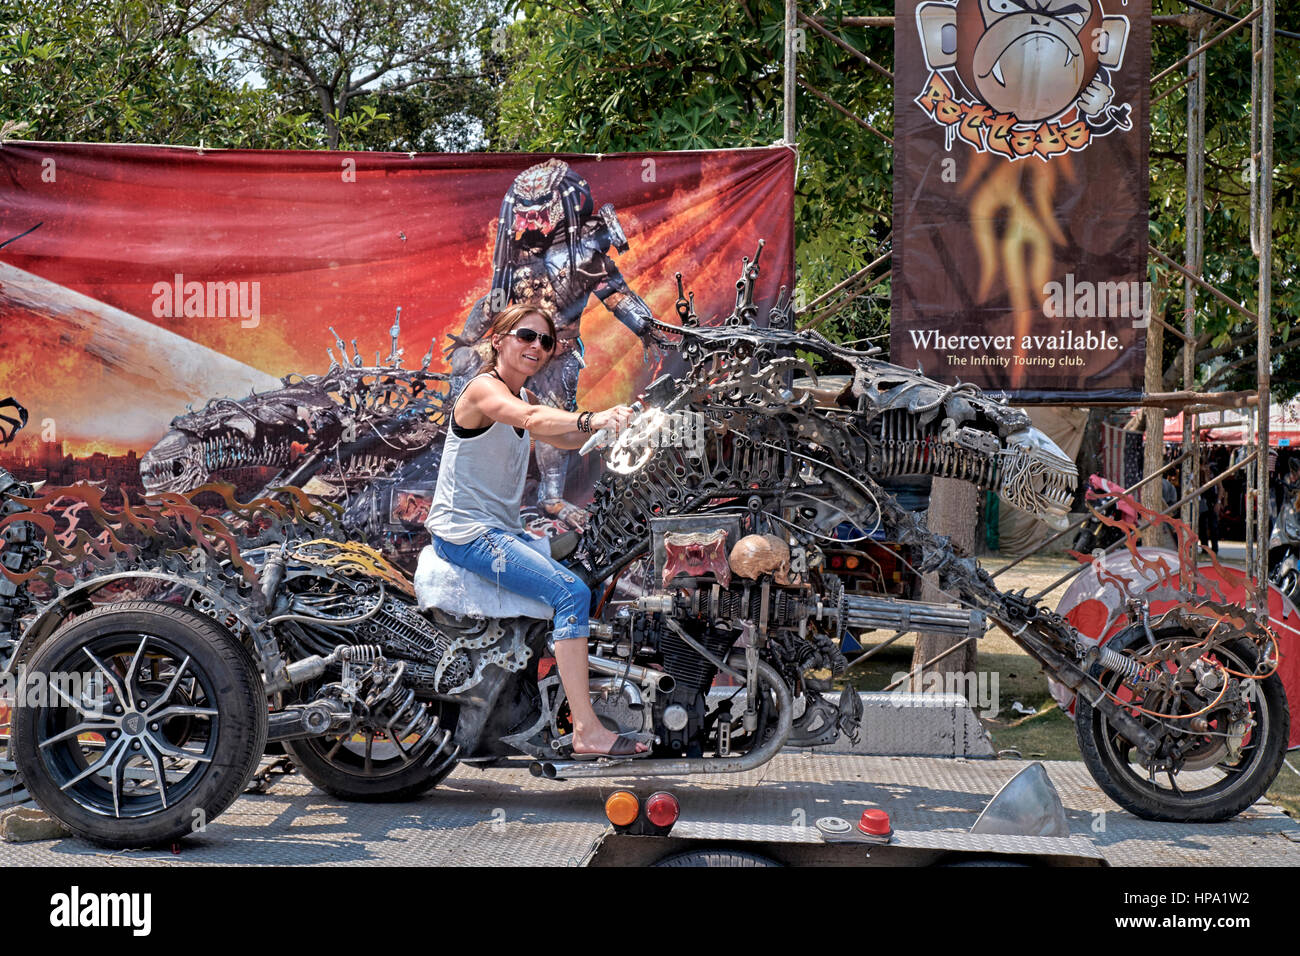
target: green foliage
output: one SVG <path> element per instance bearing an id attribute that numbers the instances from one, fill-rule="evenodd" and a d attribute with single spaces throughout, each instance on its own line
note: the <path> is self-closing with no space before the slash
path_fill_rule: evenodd
<path id="1" fill-rule="evenodd" d="M 499 149 L 607 152 L 766 146 L 782 139 L 784 3 L 778 0 L 718 4 L 715 0 L 588 0 L 567 4 L 524 1 L 511 8 L 521 17 L 510 26 L 509 69 L 492 146 Z M 810 94 L 800 91 L 797 111 L 799 154 L 795 208 L 796 250 L 799 278 L 795 301 L 808 302 L 880 255 L 890 230 L 892 154 L 889 145 Z M 892 90 L 887 80 L 805 25 L 802 51 L 798 52 L 799 77 L 887 134 L 892 126 Z M 854 339 L 879 333 L 888 323 L 887 282 L 854 302 L 823 327 L 836 338 Z M 892 60 L 892 34 L 886 29 L 845 28 L 833 31 L 878 62 Z M 841 15 L 893 12 L 889 4 L 834 1 L 803 8 L 835 23 Z"/>
<path id="2" fill-rule="evenodd" d="M 312 113 L 323 128 L 327 148 L 427 151 L 480 148 L 483 125 L 494 113 L 497 81 L 493 31 L 500 27 L 500 0 L 231 0 L 215 19 L 218 39 L 232 47 L 241 63 L 264 78 L 269 91 L 286 109 Z"/>
<path id="3" fill-rule="evenodd" d="M 1205 133 L 1204 278 L 1234 300 L 1257 312 L 1258 296 L 1258 262 L 1251 251 L 1249 230 L 1250 30 L 1248 26 L 1208 51 Z M 1300 360 L 1290 333 L 1300 314 L 1300 289 L 1293 281 L 1300 259 L 1296 229 L 1297 188 L 1300 184 L 1300 122 L 1291 106 L 1300 94 L 1300 41 L 1279 36 L 1276 41 L 1275 185 L 1273 223 L 1273 394 L 1285 399 L 1300 391 Z M 1154 103 L 1151 112 L 1151 242 L 1162 252 L 1181 263 L 1186 233 L 1187 100 L 1183 90 Z M 1198 385 L 1214 388 L 1249 389 L 1257 384 L 1255 325 L 1243 315 L 1200 290 L 1196 300 Z M 1157 73 L 1190 53 L 1186 31 L 1158 27 L 1153 30 L 1153 72 Z M 1165 301 L 1164 320 L 1179 330 L 1183 325 L 1183 279 L 1169 271 L 1172 293 Z M 1166 334 L 1166 388 L 1181 387 L 1182 351 Z M 1278 2 L 1278 27 L 1293 31 L 1300 30 L 1300 13 Z M 1229 27 L 1232 21 L 1209 20 L 1204 38 L 1196 38 L 1195 47 Z M 1173 0 L 1156 0 L 1155 13 L 1186 13 L 1186 6 Z M 1186 67 L 1157 84 L 1152 98 L 1186 78 Z M 1231 18 L 1249 11 L 1244 5 Z"/>
<path id="4" fill-rule="evenodd" d="M 190 36 L 210 11 L 192 3 L 153 4 L 132 0 L 98 0 L 91 2 L 17 0 L 0 4 L 0 122 L 25 123 L 24 137 L 45 140 L 164 143 L 169 144 L 292 148 L 317 146 L 319 137 L 308 127 L 305 116 L 284 112 L 263 92 L 240 87 L 235 69 L 228 63 L 198 55 Z"/>

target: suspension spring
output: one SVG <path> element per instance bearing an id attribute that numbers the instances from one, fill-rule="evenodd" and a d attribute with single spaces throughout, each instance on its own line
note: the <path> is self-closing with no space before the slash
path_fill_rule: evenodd
<path id="1" fill-rule="evenodd" d="M 1102 667 L 1120 675 L 1124 679 L 1132 683 L 1152 680 L 1151 671 L 1134 659 L 1123 655 L 1103 646 L 1100 650 L 1100 662 Z"/>
<path id="2" fill-rule="evenodd" d="M 383 727 L 390 737 L 400 742 L 413 734 L 423 737 L 435 727 L 437 718 L 429 714 L 426 706 L 417 700 L 414 690 L 408 689 L 395 708 Z"/>
<path id="3" fill-rule="evenodd" d="M 372 663 L 377 659 L 383 656 L 382 649 L 379 645 L 364 644 L 362 645 L 341 645 L 335 650 L 339 655 L 339 659 L 344 662 L 361 664 L 366 663 Z"/>

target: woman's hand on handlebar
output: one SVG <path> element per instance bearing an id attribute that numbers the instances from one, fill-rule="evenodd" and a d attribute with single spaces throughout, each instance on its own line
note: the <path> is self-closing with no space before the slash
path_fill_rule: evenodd
<path id="1" fill-rule="evenodd" d="M 591 419 L 591 429 L 594 433 L 603 429 L 610 429 L 611 437 L 615 437 L 627 428 L 636 411 L 627 405 L 617 405 L 603 411 L 594 413 Z"/>

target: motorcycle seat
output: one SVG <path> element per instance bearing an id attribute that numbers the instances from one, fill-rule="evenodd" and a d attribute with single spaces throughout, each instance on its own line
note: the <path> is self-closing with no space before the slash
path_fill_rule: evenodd
<path id="1" fill-rule="evenodd" d="M 501 588 L 494 579 L 480 575 L 444 561 L 431 544 L 422 549 L 413 582 L 419 607 L 423 612 L 434 608 L 457 617 L 497 618 L 528 617 L 549 620 L 553 617 L 553 608 L 545 602 Z M 549 553 L 550 539 L 538 538 L 533 546 L 543 553 Z"/>

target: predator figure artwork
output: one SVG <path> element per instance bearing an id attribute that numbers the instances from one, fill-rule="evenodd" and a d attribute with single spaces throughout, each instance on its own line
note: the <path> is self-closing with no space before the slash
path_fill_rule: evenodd
<path id="1" fill-rule="evenodd" d="M 503 199 L 498 224 L 490 293 L 476 302 L 461 334 L 451 336 L 452 399 L 479 368 L 480 360 L 474 349 L 496 313 L 512 302 L 530 302 L 551 314 L 559 337 L 553 359 L 526 384 L 547 404 L 570 411 L 576 410 L 579 375 L 584 366 L 580 319 L 592 294 L 650 350 L 655 344 L 653 317 L 645 301 L 633 291 L 610 256 L 611 249 L 624 253 L 630 247 L 611 203 L 595 211 L 590 185 L 561 160 L 552 159 L 521 172 Z M 582 521 L 582 512 L 564 498 L 571 453 L 539 442 L 535 453 L 540 475 L 537 503 L 543 512 L 568 524 Z"/>

